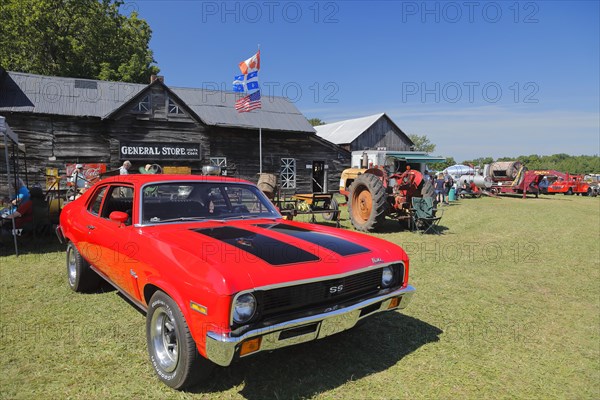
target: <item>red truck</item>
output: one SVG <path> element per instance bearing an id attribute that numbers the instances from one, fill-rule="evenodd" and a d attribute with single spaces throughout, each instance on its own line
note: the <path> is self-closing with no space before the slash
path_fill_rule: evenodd
<path id="1" fill-rule="evenodd" d="M 574 194 L 588 196 L 591 192 L 590 185 L 584 181 L 583 175 L 572 175 L 568 173 L 563 173 L 556 171 L 542 171 L 550 173 L 546 176 L 549 182 L 547 193 L 550 194 L 562 193 L 566 195 L 572 195 Z"/>

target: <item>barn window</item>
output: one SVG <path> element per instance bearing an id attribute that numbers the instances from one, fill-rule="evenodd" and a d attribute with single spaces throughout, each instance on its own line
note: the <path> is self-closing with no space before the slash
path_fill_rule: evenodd
<path id="1" fill-rule="evenodd" d="M 150 111 L 151 107 L 150 100 L 150 96 L 146 94 L 136 106 L 133 110 L 134 111 L 140 113 L 147 113 Z"/>
<path id="2" fill-rule="evenodd" d="M 222 168 L 226 168 L 227 166 L 227 161 L 226 157 L 211 157 L 210 160 L 210 164 L 214 166 L 218 166 Z"/>
<path id="3" fill-rule="evenodd" d="M 223 175 L 228 175 L 227 166 L 227 158 L 225 157 L 212 157 L 208 160 L 210 160 L 210 165 L 220 167 L 221 173 Z"/>
<path id="4" fill-rule="evenodd" d="M 183 112 L 177 104 L 170 98 L 168 98 L 168 107 L 167 105 L 168 113 L 171 114 L 183 114 Z"/>
<path id="5" fill-rule="evenodd" d="M 281 158 L 281 168 L 280 177 L 281 185 L 282 189 L 296 189 L 296 160 L 293 158 Z"/>

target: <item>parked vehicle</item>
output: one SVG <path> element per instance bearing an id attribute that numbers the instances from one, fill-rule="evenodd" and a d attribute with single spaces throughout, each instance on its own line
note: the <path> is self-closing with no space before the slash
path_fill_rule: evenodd
<path id="1" fill-rule="evenodd" d="M 420 197 L 424 182 L 423 175 L 426 169 L 426 163 L 444 162 L 446 158 L 430 156 L 422 152 L 402 152 L 382 150 L 352 151 L 352 168 L 347 169 L 342 172 L 340 183 L 340 193 L 346 196 L 351 222 L 355 229 L 366 232 L 377 230 L 388 217 L 398 220 L 406 220 L 410 226 L 410 213 L 412 197 Z"/>
<path id="2" fill-rule="evenodd" d="M 415 289 L 408 284 L 409 260 L 403 249 L 384 240 L 345 230 L 284 220 L 269 200 L 253 183 L 219 176 L 142 175 L 123 175 L 100 181 L 78 199 L 66 205 L 61 215 L 57 233 L 67 245 L 66 251 L 68 284 L 76 293 L 96 290 L 102 278 L 114 286 L 134 304 L 146 313 L 146 337 L 150 361 L 159 379 L 170 387 L 182 389 L 208 377 L 214 365 L 227 366 L 239 358 L 329 336 L 352 328 L 361 320 L 378 313 L 405 308 L 409 303 Z"/>
<path id="3" fill-rule="evenodd" d="M 592 194 L 592 190 L 590 187 L 589 183 L 585 182 L 583 175 L 573 175 L 566 173 L 559 173 L 558 177 L 548 188 L 548 194 L 552 194 L 561 193 L 567 195 L 574 195 L 574 194 L 586 196 Z"/>

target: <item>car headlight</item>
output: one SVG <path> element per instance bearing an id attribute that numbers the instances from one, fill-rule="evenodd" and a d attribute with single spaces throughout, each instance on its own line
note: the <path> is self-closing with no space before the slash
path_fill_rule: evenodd
<path id="1" fill-rule="evenodd" d="M 387 287 L 391 286 L 394 281 L 394 270 L 392 266 L 387 266 L 382 269 L 382 273 L 381 284 L 383 288 L 387 288 Z"/>
<path id="2" fill-rule="evenodd" d="M 234 300 L 233 309 L 233 318 L 234 322 L 241 324 L 247 322 L 253 317 L 256 310 L 256 300 L 253 294 L 249 293 L 245 293 L 236 297 Z"/>

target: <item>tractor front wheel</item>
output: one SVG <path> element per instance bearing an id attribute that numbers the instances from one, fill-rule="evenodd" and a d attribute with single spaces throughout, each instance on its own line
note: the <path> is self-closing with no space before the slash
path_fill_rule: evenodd
<path id="1" fill-rule="evenodd" d="M 358 176 L 354 181 L 350 187 L 350 197 L 348 203 L 348 210 L 352 224 L 357 230 L 367 232 L 376 230 L 384 222 L 388 209 L 387 197 L 385 188 L 381 179 L 373 174 L 367 173 Z"/>

